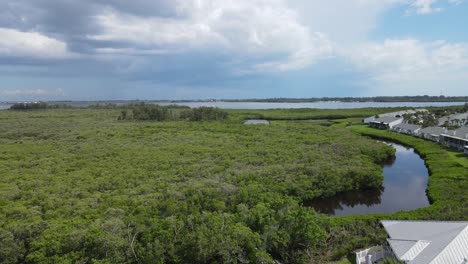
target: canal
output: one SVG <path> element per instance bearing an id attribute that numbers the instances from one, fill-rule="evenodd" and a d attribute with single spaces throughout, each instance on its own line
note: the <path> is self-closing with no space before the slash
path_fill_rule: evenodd
<path id="1" fill-rule="evenodd" d="M 393 146 L 396 150 L 396 158 L 384 165 L 383 171 L 384 177 L 383 188 L 361 191 L 345 192 L 330 198 L 313 201 L 307 204 L 312 207 L 318 212 L 334 216 L 342 216 L 350 214 L 389 213 L 400 211 L 406 211 L 429 206 L 429 201 L 426 192 L 429 173 L 422 158 L 412 149 L 395 143 L 385 143 Z"/>

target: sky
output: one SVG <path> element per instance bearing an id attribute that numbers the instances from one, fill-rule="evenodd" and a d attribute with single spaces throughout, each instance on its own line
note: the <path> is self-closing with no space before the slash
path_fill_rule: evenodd
<path id="1" fill-rule="evenodd" d="M 468 1 L 462 0 L 182 0 L 0 0 L 0 101 L 37 100 L 99 100 L 140 99 L 144 100 L 179 99 L 228 99 L 290 97 L 319 97 L 419 95 L 468 95 Z"/>

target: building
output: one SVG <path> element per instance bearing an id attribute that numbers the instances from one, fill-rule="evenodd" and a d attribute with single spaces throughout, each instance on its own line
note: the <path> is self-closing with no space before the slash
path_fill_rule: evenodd
<path id="1" fill-rule="evenodd" d="M 468 155 L 468 146 L 465 146 L 464 151 L 465 154 Z"/>
<path id="2" fill-rule="evenodd" d="M 375 120 L 370 122 L 369 125 L 371 127 L 382 129 L 386 129 L 390 128 L 390 129 L 397 125 L 402 123 L 403 122 L 403 118 L 399 117 L 384 116 L 382 117 L 376 118 Z"/>
<path id="3" fill-rule="evenodd" d="M 453 148 L 463 151 L 466 145 L 467 147 L 468 145 L 468 127 L 461 127 L 461 128 L 454 130 L 450 130 L 445 133 L 441 135 L 441 143 L 443 143 Z"/>
<path id="4" fill-rule="evenodd" d="M 468 264 L 468 222 L 419 221 L 380 221 L 388 234 L 387 245 L 382 246 L 380 250 L 367 250 L 356 253 L 356 262 L 362 264 L 373 263 L 384 258 L 391 258 L 409 264 Z M 365 251 L 373 253 L 363 256 Z"/>
<path id="5" fill-rule="evenodd" d="M 415 114 L 419 112 L 428 112 L 428 110 L 426 109 L 417 109 L 415 110 L 406 110 L 388 113 L 386 113 L 374 116 L 371 116 L 362 120 L 362 122 L 366 124 L 370 124 L 373 120 L 374 121 L 380 117 L 403 117 L 403 115 L 408 114 Z"/>
<path id="6" fill-rule="evenodd" d="M 445 133 L 448 130 L 442 127 L 427 127 L 418 131 L 420 137 L 424 138 L 425 139 L 437 142 L 440 142 L 440 136 Z"/>
<path id="7" fill-rule="evenodd" d="M 408 124 L 403 123 L 396 125 L 391 129 L 394 131 L 400 133 L 411 135 L 418 135 L 420 130 L 422 129 L 422 126 L 420 125 Z"/>
<path id="8" fill-rule="evenodd" d="M 468 222 L 417 221 L 381 221 L 389 237 L 387 240 L 389 245 L 397 260 L 410 264 L 464 264 L 468 263 Z"/>
<path id="9" fill-rule="evenodd" d="M 249 125 L 269 125 L 269 121 L 267 120 L 257 120 L 253 119 L 251 120 L 246 120 L 245 119 L 244 124 Z"/>
<path id="10" fill-rule="evenodd" d="M 464 113 L 459 113 L 446 116 L 439 118 L 438 123 L 439 126 L 442 126 L 446 124 L 454 126 L 464 126 L 468 120 L 468 112 Z"/>

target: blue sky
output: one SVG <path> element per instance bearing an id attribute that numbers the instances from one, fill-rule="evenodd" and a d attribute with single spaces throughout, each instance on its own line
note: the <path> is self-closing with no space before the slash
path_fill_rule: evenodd
<path id="1" fill-rule="evenodd" d="M 0 101 L 25 100 L 95 100 L 118 99 L 177 99 L 307 97 L 401 95 L 466 95 L 468 80 L 468 3 L 462 0 L 189 0 L 81 0 L 5 0 L 0 2 Z"/>

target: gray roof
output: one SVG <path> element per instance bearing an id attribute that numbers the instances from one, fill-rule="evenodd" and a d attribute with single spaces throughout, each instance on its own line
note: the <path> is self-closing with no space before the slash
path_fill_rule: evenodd
<path id="1" fill-rule="evenodd" d="M 448 130 L 445 134 L 449 136 L 461 138 L 468 139 L 468 127 L 465 126 L 455 130 Z"/>
<path id="2" fill-rule="evenodd" d="M 428 110 L 426 109 L 417 109 L 413 110 L 409 109 L 411 110 L 406 110 L 394 112 L 380 114 L 377 116 L 382 117 L 391 117 L 402 116 L 405 114 L 414 114 L 418 112 L 428 112 Z M 377 119 L 374 114 L 374 116 L 366 117 L 368 118 L 363 119 L 364 123 L 369 123 Z"/>
<path id="3" fill-rule="evenodd" d="M 378 118 L 377 118 L 373 121 L 371 122 L 384 123 L 390 123 L 401 119 L 403 118 L 388 116 L 383 116 Z"/>
<path id="4" fill-rule="evenodd" d="M 412 131 L 422 128 L 422 126 L 421 125 L 417 125 L 411 124 L 410 124 L 403 123 L 399 124 L 393 127 L 396 128 L 404 129 L 408 130 L 412 130 Z"/>
<path id="5" fill-rule="evenodd" d="M 418 241 L 410 240 L 400 240 L 388 239 L 389 244 L 391 247 L 396 256 L 400 259 L 404 256 L 404 254 L 410 250 L 417 242 Z"/>
<path id="6" fill-rule="evenodd" d="M 446 129 L 442 127 L 428 127 L 421 129 L 420 133 L 428 134 L 433 135 L 440 135 L 445 133 L 446 131 Z"/>
<path id="7" fill-rule="evenodd" d="M 251 120 L 246 120 L 245 119 L 244 124 L 249 125 L 256 125 L 258 124 L 269 125 L 269 121 L 267 120 L 257 120 L 253 119 Z"/>
<path id="8" fill-rule="evenodd" d="M 441 125 L 445 123 L 445 121 L 453 120 L 457 119 L 461 120 L 464 119 L 468 119 L 468 112 L 464 113 L 462 113 L 452 114 L 448 116 L 446 116 L 439 118 L 439 125 Z"/>
<path id="9" fill-rule="evenodd" d="M 468 258 L 468 222 L 417 221 L 381 221 L 390 238 L 388 241 L 394 252 L 400 259 L 404 258 L 410 264 L 443 263 L 459 263 L 464 258 Z"/>

